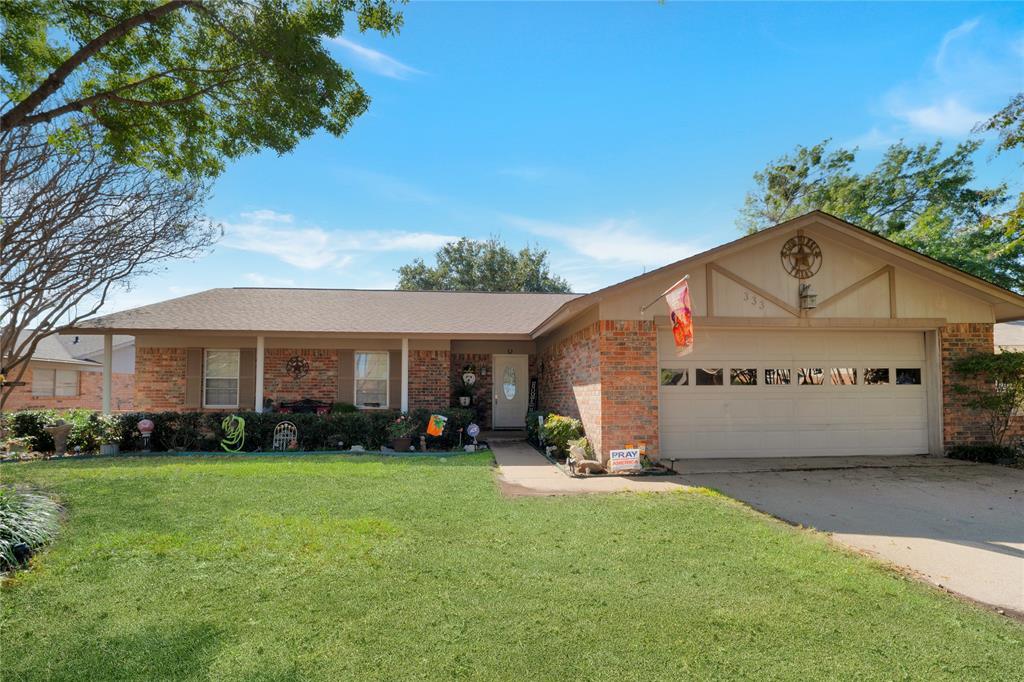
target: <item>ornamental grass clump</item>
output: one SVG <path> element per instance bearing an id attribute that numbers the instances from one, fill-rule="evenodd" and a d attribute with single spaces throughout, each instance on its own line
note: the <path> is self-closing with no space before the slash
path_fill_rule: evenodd
<path id="1" fill-rule="evenodd" d="M 26 563 L 29 557 L 53 539 L 57 533 L 60 508 L 58 504 L 45 495 L 18 489 L 11 486 L 0 486 L 0 573 L 6 573 Z"/>

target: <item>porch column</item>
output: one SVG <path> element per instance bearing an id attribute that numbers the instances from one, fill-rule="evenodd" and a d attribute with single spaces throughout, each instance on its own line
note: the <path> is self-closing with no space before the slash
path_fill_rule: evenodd
<path id="1" fill-rule="evenodd" d="M 105 414 L 111 414 L 112 394 L 112 334 L 106 333 L 103 339 L 103 360 L 102 383 L 102 412 Z"/>
<path id="2" fill-rule="evenodd" d="M 265 336 L 256 336 L 255 366 L 255 411 L 261 414 L 264 410 L 264 368 L 265 340 Z"/>
<path id="3" fill-rule="evenodd" d="M 402 412 L 408 412 L 409 408 L 409 342 L 408 338 L 402 338 L 402 347 L 401 382 L 401 408 Z"/>

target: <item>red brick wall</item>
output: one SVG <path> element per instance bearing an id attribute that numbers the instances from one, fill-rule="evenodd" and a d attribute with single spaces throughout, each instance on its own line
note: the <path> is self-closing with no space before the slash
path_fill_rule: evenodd
<path id="1" fill-rule="evenodd" d="M 631 442 L 646 441 L 647 455 L 657 457 L 659 434 L 658 396 L 659 388 L 656 327 L 654 321 L 623 321 L 601 320 L 599 340 L 601 392 L 602 454 L 607 457 L 607 450 L 621 448 Z"/>
<path id="2" fill-rule="evenodd" d="M 440 409 L 449 406 L 451 402 L 451 365 L 450 352 L 446 350 L 409 350 L 409 409 Z"/>
<path id="3" fill-rule="evenodd" d="M 542 410 L 580 419 L 589 438 L 598 452 L 602 449 L 602 395 L 599 323 L 595 323 L 561 340 L 540 353 L 538 360 L 539 382 L 539 406 Z"/>
<path id="4" fill-rule="evenodd" d="M 952 386 L 957 383 L 969 383 L 967 379 L 956 376 L 951 367 L 960 358 L 979 352 L 992 352 L 994 348 L 993 325 L 989 323 L 959 323 L 944 326 L 939 329 L 941 348 L 942 368 L 944 443 L 947 448 L 954 445 L 982 444 L 991 441 L 990 433 L 979 414 L 963 405 L 963 399 L 952 391 Z"/>
<path id="5" fill-rule="evenodd" d="M 96 410 L 102 410 L 102 372 L 94 371 L 80 371 L 79 396 L 61 396 L 41 397 L 32 395 L 32 376 L 34 367 L 31 363 L 21 379 L 25 386 L 14 387 L 4 406 L 5 411 L 40 409 L 67 409 L 82 408 Z M 112 378 L 112 409 L 116 411 L 129 411 L 133 409 L 134 389 L 134 375 L 127 373 L 113 373 Z"/>
<path id="6" fill-rule="evenodd" d="M 297 349 L 271 348 L 265 350 L 264 361 L 264 397 L 273 399 L 275 403 L 299 400 L 307 398 L 319 401 L 332 403 L 337 401 L 339 372 L 338 361 L 338 351 L 333 349 Z M 287 361 L 296 355 L 303 358 L 309 363 L 309 372 L 297 380 L 287 373 Z"/>
<path id="7" fill-rule="evenodd" d="M 136 347 L 135 397 L 134 401 L 135 409 L 141 411 L 179 411 L 184 409 L 186 386 L 186 348 Z"/>

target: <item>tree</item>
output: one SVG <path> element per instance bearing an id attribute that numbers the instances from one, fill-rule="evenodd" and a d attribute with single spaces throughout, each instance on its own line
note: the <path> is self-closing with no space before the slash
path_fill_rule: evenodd
<path id="1" fill-rule="evenodd" d="M 283 154 L 321 127 L 340 137 L 366 108 L 370 99 L 349 70 L 338 64 L 324 47 L 323 37 L 336 37 L 343 31 L 346 13 L 354 13 L 359 29 L 391 34 L 401 28 L 402 16 L 385 0 L 65 0 L 46 2 L 3 2 L 0 11 L 5 26 L 0 87 L 8 101 L 0 108 L 0 132 L 53 123 L 66 127 L 83 118 L 102 127 L 102 141 L 115 161 L 157 169 L 172 175 L 218 175 L 227 160 L 268 148 Z"/>
<path id="2" fill-rule="evenodd" d="M 525 247 L 516 254 L 496 239 L 474 240 L 464 237 L 455 242 L 447 243 L 435 252 L 436 265 L 430 268 L 419 258 L 397 269 L 400 277 L 397 289 L 406 290 L 489 291 L 508 292 L 538 292 L 561 293 L 571 291 L 567 281 L 551 274 L 547 261 L 548 251 L 537 248 Z"/>
<path id="3" fill-rule="evenodd" d="M 1018 93 L 1007 105 L 988 120 L 978 125 L 974 131 L 979 133 L 994 132 L 1000 137 L 996 149 L 997 154 L 1012 150 L 1024 148 L 1024 93 Z M 1016 246 L 1024 245 L 1024 190 L 1017 195 L 1017 203 L 1008 211 L 995 217 L 991 220 L 993 229 L 1001 229 L 1009 241 Z M 1020 165 L 1024 165 L 1023 159 Z"/>
<path id="4" fill-rule="evenodd" d="M 878 166 L 866 174 L 855 172 L 856 150 L 830 149 L 829 139 L 811 147 L 798 146 L 793 154 L 781 157 L 753 175 L 758 189 L 748 193 L 737 225 L 748 232 L 755 232 L 818 208 L 886 238 L 1005 287 L 1018 290 L 1024 289 L 1024 240 L 1020 239 L 1020 218 L 1001 212 L 1011 197 L 1005 184 L 989 188 L 974 188 L 975 173 L 972 156 L 983 143 L 975 139 L 958 145 L 946 155 L 941 142 L 911 147 L 899 142 L 889 147 Z"/>
<path id="5" fill-rule="evenodd" d="M 111 289 L 152 270 L 162 260 L 195 256 L 211 246 L 219 231 L 201 214 L 207 187 L 195 180 L 182 181 L 114 161 L 93 138 L 90 126 L 80 126 L 78 135 L 65 138 L 59 147 L 50 143 L 48 131 L 22 128 L 0 134 L 0 174 L 3 178 L 3 200 L 0 204 L 0 362 L 8 381 L 20 381 L 40 340 L 56 332 L 64 324 L 73 324 L 99 311 Z M 14 388 L 7 385 L 0 390 L 0 411 Z"/>

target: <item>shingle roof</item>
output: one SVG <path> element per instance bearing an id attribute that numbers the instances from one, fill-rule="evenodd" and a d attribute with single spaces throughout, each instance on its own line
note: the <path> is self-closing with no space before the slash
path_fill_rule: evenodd
<path id="1" fill-rule="evenodd" d="M 70 334 L 52 334 L 40 340 L 32 357 L 33 360 L 56 362 L 66 362 L 78 364 L 97 364 L 94 360 L 86 357 L 102 350 L 103 344 L 102 337 Z M 131 336 L 115 335 L 113 339 L 113 347 L 133 340 Z M 25 330 L 19 335 L 18 346 L 30 333 L 34 330 Z"/>
<path id="2" fill-rule="evenodd" d="M 153 331 L 351 333 L 474 335 L 526 335 L 566 302 L 576 298 L 576 294 L 495 293 L 274 288 L 219 288 L 80 322 L 74 329 L 83 331 L 104 329 L 135 333 Z"/>

